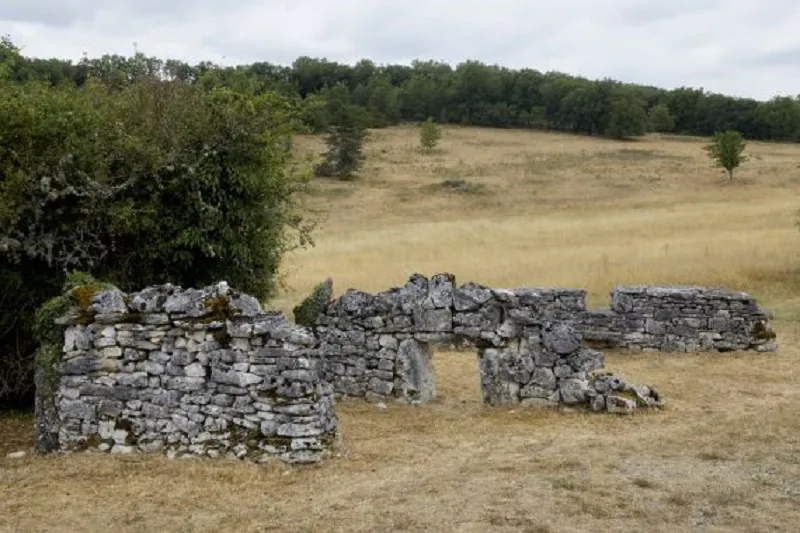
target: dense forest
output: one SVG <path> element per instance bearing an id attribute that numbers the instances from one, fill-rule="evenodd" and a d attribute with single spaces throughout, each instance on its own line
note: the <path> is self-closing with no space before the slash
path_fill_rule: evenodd
<path id="1" fill-rule="evenodd" d="M 469 60 L 454 66 L 434 61 L 417 61 L 410 65 L 378 65 L 367 59 L 352 65 L 301 56 L 290 66 L 260 62 L 232 67 L 221 67 L 205 61 L 194 65 L 176 60 L 162 60 L 137 53 L 131 56 L 108 55 L 77 61 L 23 57 L 14 67 L 11 77 L 15 81 L 44 80 L 52 84 L 73 83 L 80 86 L 90 78 L 99 78 L 114 86 L 132 83 L 141 76 L 151 76 L 204 86 L 248 87 L 257 91 L 274 92 L 293 99 L 299 105 L 305 124 L 315 132 L 326 129 L 325 103 L 327 95 L 338 86 L 346 88 L 352 104 L 362 107 L 371 127 L 381 127 L 408 121 L 422 121 L 431 116 L 440 123 L 510 128 L 536 128 L 615 137 L 637 136 L 649 131 L 707 136 L 719 130 L 738 130 L 746 139 L 800 142 L 800 97 L 776 97 L 768 101 L 733 97 L 685 87 L 669 90 L 606 79 L 592 80 L 557 72 L 542 72 L 532 69 L 515 70 Z"/>

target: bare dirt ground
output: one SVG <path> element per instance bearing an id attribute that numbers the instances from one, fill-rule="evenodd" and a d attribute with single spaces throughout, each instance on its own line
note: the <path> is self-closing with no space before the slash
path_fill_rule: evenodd
<path id="1" fill-rule="evenodd" d="M 337 294 L 350 287 L 378 291 L 404 282 L 409 274 L 450 271 L 459 278 L 499 286 L 562 286 L 587 288 L 593 305 L 606 303 L 610 289 L 622 283 L 697 283 L 746 290 L 775 312 L 780 350 L 775 354 L 608 354 L 606 367 L 631 380 L 655 386 L 667 400 L 665 410 L 629 417 L 481 406 L 476 355 L 467 352 L 435 354 L 439 399 L 429 406 L 388 405 L 387 409 L 351 400 L 337 404 L 345 447 L 338 456 L 317 467 L 258 466 L 213 460 L 168 460 L 159 456 L 117 457 L 79 454 L 63 457 L 9 459 L 7 453 L 32 447 L 32 421 L 22 416 L 0 417 L 0 531 L 237 531 L 501 531 L 560 532 L 609 531 L 797 531 L 800 520 L 800 322 L 800 232 L 796 227 L 800 178 L 798 146 L 751 143 L 747 151 L 753 156 L 731 184 L 707 162 L 700 140 L 652 137 L 631 144 L 543 133 L 447 128 L 440 150 L 429 157 L 416 152 L 416 130 L 405 127 L 374 132 L 367 149 L 368 163 L 358 182 L 316 182 L 307 201 L 323 220 L 316 247 L 289 256 L 284 271 L 290 288 L 273 304 L 288 311 L 317 282 L 332 275 Z M 466 179 L 466 190 L 449 191 L 438 185 L 445 179 Z M 300 155 L 319 146 L 318 138 L 298 140 Z"/>

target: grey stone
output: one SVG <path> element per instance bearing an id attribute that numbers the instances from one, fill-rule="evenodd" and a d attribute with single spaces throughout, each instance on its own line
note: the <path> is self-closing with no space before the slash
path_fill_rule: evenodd
<path id="1" fill-rule="evenodd" d="M 588 397 L 589 385 L 588 381 L 584 380 L 570 379 L 566 379 L 559 382 L 559 390 L 562 402 L 566 404 L 575 404 L 584 403 Z"/>
<path id="2" fill-rule="evenodd" d="M 531 384 L 548 390 L 552 390 L 556 388 L 556 376 L 550 368 L 538 367 L 533 373 L 530 382 Z"/>
<path id="3" fill-rule="evenodd" d="M 592 397 L 590 405 L 591 409 L 596 412 L 601 412 L 606 410 L 606 397 L 602 395 L 597 395 Z"/>
<path id="4" fill-rule="evenodd" d="M 527 398 L 551 398 L 554 394 L 558 397 L 558 391 L 553 387 L 544 387 L 533 384 L 528 384 L 520 389 L 519 394 L 520 398 L 524 399 Z"/>
<path id="5" fill-rule="evenodd" d="M 560 355 L 569 355 L 580 349 L 581 343 L 580 337 L 575 329 L 566 324 L 559 324 L 544 332 L 544 344 L 546 348 Z"/>
<path id="6" fill-rule="evenodd" d="M 144 368 L 147 373 L 151 375 L 160 375 L 164 374 L 165 370 L 164 366 L 158 363 L 150 361 L 146 361 L 144 364 Z"/>
<path id="7" fill-rule="evenodd" d="M 145 416 L 158 419 L 163 418 L 169 417 L 170 412 L 167 408 L 157 405 L 144 402 L 142 408 L 142 412 Z"/>
<path id="8" fill-rule="evenodd" d="M 606 408 L 609 413 L 626 415 L 631 414 L 636 410 L 636 403 L 635 401 L 612 394 L 606 397 L 605 401 L 606 403 Z"/>
<path id="9" fill-rule="evenodd" d="M 193 377 L 198 378 L 206 376 L 206 370 L 204 366 L 199 363 L 194 363 L 187 366 L 184 370 L 185 375 L 188 377 Z"/>
<path id="10" fill-rule="evenodd" d="M 206 383 L 205 378 L 183 377 L 168 377 L 165 382 L 165 388 L 186 392 L 201 390 L 205 387 Z"/>
<path id="11" fill-rule="evenodd" d="M 414 322 L 417 329 L 422 332 L 448 332 L 452 331 L 453 323 L 453 319 L 452 312 L 448 309 L 432 309 L 434 310 L 419 309 L 414 315 Z"/>
<path id="12" fill-rule="evenodd" d="M 435 386 L 433 374 L 432 354 L 429 347 L 412 339 L 406 339 L 399 344 L 396 366 L 396 372 L 401 377 L 403 384 L 399 391 L 401 397 L 408 401 L 423 403 L 429 401 L 435 397 Z"/>
<path id="13" fill-rule="evenodd" d="M 428 287 L 429 292 L 427 300 L 431 303 L 434 308 L 439 309 L 449 308 L 453 306 L 453 296 L 455 277 L 450 274 L 439 274 L 431 278 Z"/>
<path id="14" fill-rule="evenodd" d="M 142 340 L 134 340 L 131 344 L 131 346 L 137 349 L 147 351 L 155 351 L 160 349 L 160 346 L 148 340 L 140 339 Z"/>
<path id="15" fill-rule="evenodd" d="M 174 360 L 174 354 L 172 355 L 159 351 L 152 351 L 147 355 L 147 359 L 156 363 L 164 365 Z"/>
<path id="16" fill-rule="evenodd" d="M 106 347 L 101 349 L 100 352 L 103 358 L 112 359 L 116 359 L 122 357 L 123 352 L 121 348 L 116 346 Z"/>
<path id="17" fill-rule="evenodd" d="M 64 418 L 72 418 L 84 420 L 95 420 L 97 415 L 96 412 L 96 406 L 81 400 L 71 401 L 73 400 L 61 400 L 59 407 L 61 414 Z"/>
<path id="18" fill-rule="evenodd" d="M 453 289 L 454 309 L 459 312 L 468 311 L 473 311 L 479 309 L 485 303 L 489 301 L 492 297 L 491 291 L 485 287 L 470 282 Z"/>
<path id="19" fill-rule="evenodd" d="M 230 300 L 230 306 L 236 314 L 245 317 L 252 318 L 262 316 L 264 312 L 259 302 L 256 298 L 246 294 L 240 294 Z"/>
<path id="20" fill-rule="evenodd" d="M 151 401 L 155 405 L 174 407 L 178 406 L 183 396 L 182 392 L 175 390 L 159 390 L 154 392 Z"/>
<path id="21" fill-rule="evenodd" d="M 277 429 L 277 435 L 296 438 L 301 437 L 309 437 L 321 435 L 323 433 L 322 429 L 312 424 L 303 424 L 287 423 L 280 425 Z"/>
<path id="22" fill-rule="evenodd" d="M 163 310 L 163 306 L 167 298 L 167 293 L 175 288 L 171 284 L 159 287 L 149 287 L 137 293 L 132 294 L 130 300 L 130 309 L 135 312 L 149 314 L 158 313 Z"/>
<path id="23" fill-rule="evenodd" d="M 381 335 L 379 338 L 379 343 L 382 348 L 387 348 L 391 350 L 395 350 L 398 348 L 399 344 L 397 340 L 394 336 L 390 335 Z"/>
<path id="24" fill-rule="evenodd" d="M 99 369 L 99 361 L 94 357 L 77 357 L 68 360 L 62 363 L 62 373 L 66 375 L 73 375 L 82 376 Z"/>
<path id="25" fill-rule="evenodd" d="M 572 378 L 575 372 L 573 368 L 567 365 L 559 365 L 554 368 L 554 373 L 556 377 L 560 379 Z"/>
<path id="26" fill-rule="evenodd" d="M 148 374 L 145 372 L 136 372 L 129 374 L 118 374 L 117 379 L 117 383 L 121 386 L 143 388 L 148 387 Z"/>
<path id="27" fill-rule="evenodd" d="M 110 453 L 115 454 L 131 454 L 136 452 L 136 448 L 132 446 L 123 445 L 119 444 L 116 444 L 111 448 Z"/>
<path id="28" fill-rule="evenodd" d="M 122 402 L 113 400 L 104 400 L 99 403 L 97 409 L 97 415 L 102 418 L 107 417 L 115 418 L 119 416 L 122 412 L 123 406 Z"/>
<path id="29" fill-rule="evenodd" d="M 92 339 L 91 335 L 84 326 L 73 326 L 66 329 L 64 334 L 65 338 L 64 340 L 63 351 L 68 352 L 75 350 L 76 351 L 85 351 L 89 349 L 92 343 Z"/>
<path id="30" fill-rule="evenodd" d="M 143 452 L 150 453 L 155 453 L 160 451 L 164 449 L 165 444 L 163 440 L 155 440 L 145 443 L 140 443 L 139 447 Z"/>
<path id="31" fill-rule="evenodd" d="M 129 311 L 124 300 L 123 294 L 117 289 L 109 289 L 95 294 L 92 298 L 92 310 L 98 314 L 125 314 Z"/>

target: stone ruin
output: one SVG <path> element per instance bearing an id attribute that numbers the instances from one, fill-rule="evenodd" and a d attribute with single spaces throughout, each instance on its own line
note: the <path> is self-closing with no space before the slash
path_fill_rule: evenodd
<path id="1" fill-rule="evenodd" d="M 316 462 L 334 447 L 338 436 L 331 385 L 322 380 L 314 338 L 308 330 L 288 322 L 282 314 L 264 312 L 255 298 L 234 292 L 223 282 L 211 288 L 185 290 L 169 285 L 149 288 L 129 296 L 113 289 L 95 294 L 89 309 L 76 309 L 61 321 L 66 327 L 62 356 L 53 368 L 37 368 L 37 451 L 44 452 L 88 449 L 116 453 L 164 451 L 170 457 L 190 455 L 261 460 L 275 458 L 292 463 Z"/>
<path id="2" fill-rule="evenodd" d="M 772 315 L 758 307 L 753 297 L 747 293 L 699 287 L 664 287 L 631 286 L 618 288 L 611 293 L 611 308 L 595 311 L 582 310 L 573 319 L 586 341 L 596 346 L 635 351 L 658 352 L 751 351 L 772 352 L 777 349 L 776 338 L 769 325 Z"/>
<path id="3" fill-rule="evenodd" d="M 340 439 L 333 401 L 336 395 L 424 403 L 435 398 L 432 347 L 467 342 L 477 350 L 483 400 L 488 405 L 581 406 L 599 412 L 624 413 L 662 405 L 659 393 L 648 386 L 632 384 L 603 370 L 604 358 L 597 346 L 654 351 L 744 350 L 771 351 L 777 349 L 768 316 L 747 294 L 693 287 L 622 287 L 613 292 L 610 310 L 587 311 L 585 291 L 570 289 L 492 289 L 471 282 L 458 286 L 450 273 L 427 278 L 415 273 L 406 284 L 375 295 L 350 289 L 336 300 L 326 296 L 312 329 L 292 324 L 281 313 L 265 312 L 253 297 L 233 291 L 224 282 L 198 290 L 163 284 L 129 295 L 114 289 L 98 290 L 84 307 L 77 306 L 57 322 L 65 326 L 64 341 L 55 360 L 39 359 L 36 374 L 36 448 L 40 453 L 81 450 L 121 453 L 161 451 L 171 457 L 188 456 L 224 457 L 262 461 L 277 459 L 291 463 L 317 462 L 336 448 Z"/>
<path id="4" fill-rule="evenodd" d="M 373 399 L 394 398 L 412 402 L 428 402 L 436 396 L 431 358 L 433 345 L 472 345 L 477 349 L 484 402 L 493 405 L 522 403 L 528 405 L 586 404 L 596 411 L 630 412 L 638 406 L 660 405 L 659 394 L 648 387 L 633 385 L 611 375 L 595 373 L 603 367 L 603 354 L 586 346 L 653 351 L 747 350 L 772 351 L 777 347 L 768 325 L 769 314 L 759 309 L 752 298 L 744 293 L 694 287 L 622 287 L 612 293 L 612 308 L 593 312 L 586 309 L 586 291 L 573 289 L 493 289 L 470 282 L 459 286 L 451 274 L 438 274 L 429 279 L 416 273 L 405 285 L 374 294 L 352 289 L 325 305 L 316 323 L 317 348 L 321 353 L 325 380 L 333 384 L 336 395 Z"/>

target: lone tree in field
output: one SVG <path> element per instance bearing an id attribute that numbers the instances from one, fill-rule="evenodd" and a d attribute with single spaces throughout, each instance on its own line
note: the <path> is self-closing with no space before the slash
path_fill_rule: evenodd
<path id="1" fill-rule="evenodd" d="M 442 133 L 440 128 L 434 121 L 432 117 L 429 117 L 423 124 L 420 131 L 420 143 L 423 150 L 430 153 L 436 146 L 441 138 Z"/>
<path id="2" fill-rule="evenodd" d="M 328 133 L 326 139 L 328 150 L 324 156 L 324 160 L 317 169 L 316 174 L 321 177 L 337 177 L 341 179 L 352 179 L 354 173 L 362 166 L 364 158 L 362 151 L 362 146 L 367 134 L 365 117 L 363 109 L 351 103 L 347 89 L 342 86 L 338 86 L 331 90 L 328 97 L 327 108 Z"/>
<path id="3" fill-rule="evenodd" d="M 671 114 L 669 108 L 666 104 L 658 104 L 651 109 L 649 115 L 650 126 L 653 131 L 660 133 L 668 133 L 673 131 L 675 127 L 675 119 Z"/>
<path id="4" fill-rule="evenodd" d="M 729 176 L 729 180 L 733 181 L 733 174 L 735 169 L 748 160 L 748 156 L 742 155 L 746 144 L 742 136 L 738 131 L 732 130 L 728 130 L 715 133 L 710 144 L 705 147 L 709 157 L 714 161 L 716 166 L 725 170 Z"/>

